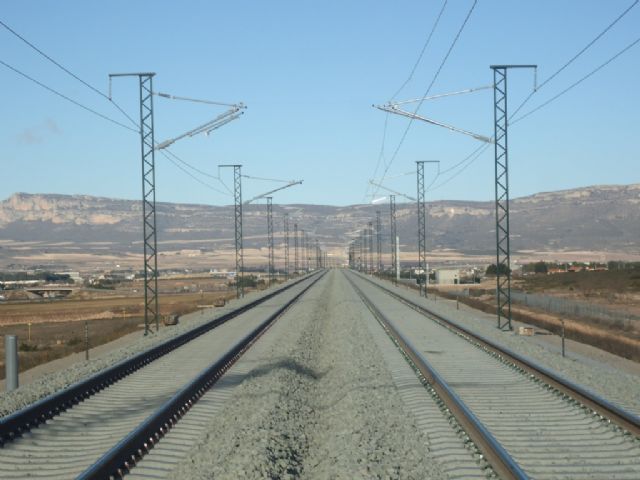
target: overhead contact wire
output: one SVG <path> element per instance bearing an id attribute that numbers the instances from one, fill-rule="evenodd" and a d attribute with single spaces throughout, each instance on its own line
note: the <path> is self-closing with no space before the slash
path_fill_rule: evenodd
<path id="1" fill-rule="evenodd" d="M 414 111 L 414 116 L 419 111 L 424 101 L 425 97 L 427 97 L 431 90 L 459 39 L 473 12 L 477 4 L 478 0 L 474 0 L 464 20 L 443 59 L 425 93 Z M 403 144 L 412 125 L 414 118 L 410 118 L 410 119 L 398 145 L 395 150 L 393 155 L 386 167 L 379 184 L 383 182 L 390 167 L 395 160 Z M 378 192 L 377 188 L 374 195 Z"/>
<path id="2" fill-rule="evenodd" d="M 27 45 L 63 71 L 99 95 L 108 100 L 128 119 L 129 119 L 136 128 L 139 129 L 138 123 L 130 116 L 115 102 L 101 91 L 78 76 L 51 57 L 6 24 L 0 20 L 0 25 L 2 26 Z"/>

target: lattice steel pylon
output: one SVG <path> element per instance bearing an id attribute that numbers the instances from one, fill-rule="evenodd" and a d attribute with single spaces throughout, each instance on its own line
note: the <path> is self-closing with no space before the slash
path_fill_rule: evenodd
<path id="1" fill-rule="evenodd" d="M 397 242 L 396 219 L 396 202 L 395 195 L 389 195 L 390 205 L 389 203 L 390 215 L 391 256 L 392 271 L 393 279 L 394 284 L 397 285 L 397 275 L 396 275 L 398 264 L 397 251 L 397 247 L 396 242 Z"/>
<path id="2" fill-rule="evenodd" d="M 496 222 L 496 293 L 497 327 L 503 329 L 512 330 L 511 293 L 510 246 L 509 184 L 508 167 L 508 124 L 507 101 L 507 70 L 513 68 L 529 68 L 536 69 L 537 65 L 491 65 L 494 76 L 494 138 L 495 160 L 495 200 Z M 534 74 L 534 90 L 535 86 L 535 72 Z"/>
<path id="3" fill-rule="evenodd" d="M 269 286 L 273 286 L 274 276 L 274 249 L 273 226 L 273 214 L 272 197 L 266 197 L 267 205 L 267 216 L 268 238 L 268 270 Z"/>
<path id="4" fill-rule="evenodd" d="M 424 161 L 417 161 L 417 205 L 418 227 L 418 238 L 419 262 L 418 269 L 425 274 L 425 282 L 419 281 L 419 295 L 427 297 L 426 280 L 427 273 L 426 270 L 426 205 L 425 198 L 424 175 Z"/>
<path id="5" fill-rule="evenodd" d="M 381 214 L 380 210 L 376 210 L 376 238 L 377 260 L 377 272 L 379 276 L 382 271 L 382 231 Z"/>
<path id="6" fill-rule="evenodd" d="M 283 219 L 284 229 L 284 261 L 285 277 L 288 281 L 290 275 L 289 248 L 289 218 L 288 213 L 284 213 Z"/>
<path id="7" fill-rule="evenodd" d="M 299 250 L 298 227 L 297 223 L 294 223 L 294 274 L 298 274 L 299 264 Z"/>
<path id="8" fill-rule="evenodd" d="M 425 190 L 424 181 L 424 163 L 440 164 L 438 160 L 428 160 L 426 161 L 416 161 L 417 169 L 417 203 L 418 227 L 419 269 L 424 273 L 424 282 L 419 282 L 420 295 L 428 296 L 427 287 L 429 272 L 427 271 L 426 250 L 426 231 L 427 215 Z"/>
<path id="9" fill-rule="evenodd" d="M 235 243 L 236 284 L 236 294 L 237 298 L 244 297 L 244 277 L 243 252 L 242 205 L 242 198 L 241 165 L 237 164 L 231 165 L 219 165 L 219 167 L 233 167 L 234 173 L 234 221 Z"/>
<path id="10" fill-rule="evenodd" d="M 153 101 L 153 79 L 155 73 L 149 72 L 145 73 L 132 73 L 110 74 L 108 78 L 137 76 L 139 80 L 140 106 L 140 127 L 142 168 L 142 200 L 143 234 L 144 280 L 144 335 L 148 334 L 150 330 L 149 324 L 154 321 L 157 333 L 159 328 L 158 283 L 156 220 L 155 158 L 155 151 Z"/>

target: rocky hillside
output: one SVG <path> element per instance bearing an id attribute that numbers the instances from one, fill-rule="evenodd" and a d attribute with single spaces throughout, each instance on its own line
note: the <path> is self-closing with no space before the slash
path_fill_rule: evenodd
<path id="1" fill-rule="evenodd" d="M 564 191 L 543 193 L 513 200 L 511 206 L 512 249 L 522 251 L 530 250 L 547 251 L 582 250 L 636 253 L 640 236 L 640 185 L 596 186 Z M 6 265 L 16 254 L 16 241 L 26 247 L 54 253 L 62 244 L 67 252 L 70 247 L 79 252 L 109 249 L 110 253 L 139 253 L 141 236 L 141 202 L 86 196 L 17 193 L 0 203 L 0 261 Z M 230 248 L 233 241 L 233 208 L 201 205 L 159 203 L 157 209 L 159 250 L 197 249 L 207 251 Z M 488 254 L 493 252 L 495 239 L 493 202 L 439 201 L 429 205 L 428 239 L 429 249 L 449 249 L 468 254 Z M 316 237 L 328 249 L 342 249 L 368 221 L 375 220 L 375 210 L 382 210 L 383 232 L 388 232 L 388 208 L 386 204 L 374 205 L 331 206 L 313 205 L 274 205 L 274 228 L 276 232 L 276 243 L 282 242 L 282 218 L 284 211 L 302 228 Z M 258 248 L 266 244 L 266 209 L 264 205 L 248 205 L 244 211 L 244 234 L 246 248 Z M 416 209 L 414 204 L 397 204 L 398 233 L 404 250 L 415 250 Z"/>

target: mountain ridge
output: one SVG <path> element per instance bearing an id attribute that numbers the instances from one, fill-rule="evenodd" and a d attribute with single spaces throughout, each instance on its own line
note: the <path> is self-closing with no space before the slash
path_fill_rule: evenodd
<path id="1" fill-rule="evenodd" d="M 114 255 L 139 255 L 141 248 L 141 201 L 84 195 L 34 194 L 19 192 L 0 202 L 0 264 L 15 263 L 22 258 L 27 245 L 33 245 L 28 253 L 92 252 L 98 247 L 104 253 L 105 248 Z M 512 251 L 580 251 L 638 253 L 637 239 L 640 235 L 640 184 L 625 185 L 600 185 L 539 193 L 513 199 L 510 204 L 511 217 Z M 233 206 L 157 202 L 157 219 L 159 251 L 200 250 L 222 254 L 233 247 Z M 289 213 L 291 231 L 295 222 L 323 247 L 337 255 L 343 255 L 347 245 L 370 220 L 375 225 L 375 211 L 381 210 L 383 241 L 388 245 L 388 202 L 376 205 L 360 204 L 341 206 L 299 204 L 273 205 L 276 248 L 283 245 L 283 213 Z M 428 250 L 456 251 L 463 255 L 491 255 L 495 250 L 494 201 L 439 200 L 428 203 Z M 261 252 L 266 245 L 266 207 L 262 203 L 243 206 L 243 225 L 246 249 Z M 414 203 L 397 203 L 397 228 L 403 251 L 416 251 L 416 209 Z"/>

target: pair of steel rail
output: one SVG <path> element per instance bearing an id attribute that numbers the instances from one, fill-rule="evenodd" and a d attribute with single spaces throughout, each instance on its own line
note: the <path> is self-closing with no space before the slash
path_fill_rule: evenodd
<path id="1" fill-rule="evenodd" d="M 90 377 L 42 399 L 25 408 L 0 419 L 0 445 L 7 443 L 75 405 L 170 352 L 251 309 L 307 280 L 312 280 L 303 289 L 232 346 L 223 357 L 200 373 L 196 378 L 182 388 L 149 417 L 77 478 L 86 479 L 121 478 L 160 439 L 273 323 L 323 276 L 317 272 L 300 279 L 159 345 L 120 362 Z"/>
<path id="2" fill-rule="evenodd" d="M 365 304 L 382 325 L 413 365 L 435 390 L 476 445 L 485 456 L 488 462 L 500 478 L 524 480 L 529 478 L 525 472 L 447 383 L 419 350 L 413 346 L 412 342 L 394 327 L 392 322 L 377 308 L 350 277 L 351 284 Z M 560 392 L 576 400 L 593 411 L 636 436 L 640 439 L 640 417 L 618 406 L 598 395 L 519 354 L 501 345 L 460 325 L 452 319 L 431 310 L 362 275 L 357 275 L 360 279 L 365 280 L 414 310 L 472 341 L 482 348 L 499 356 L 531 375 L 533 375 Z"/>

